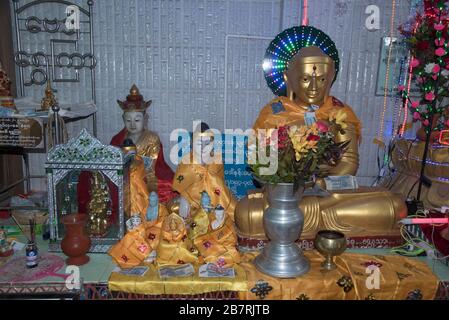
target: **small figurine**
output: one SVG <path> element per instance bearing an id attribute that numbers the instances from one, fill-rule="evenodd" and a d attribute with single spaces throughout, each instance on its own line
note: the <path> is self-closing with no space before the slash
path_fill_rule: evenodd
<path id="1" fill-rule="evenodd" d="M 0 228 L 0 257 L 4 257 L 9 256 L 13 253 L 13 250 L 11 246 L 8 242 L 7 239 L 7 235 L 6 230 L 3 229 L 3 226 L 1 230 Z"/>
<path id="2" fill-rule="evenodd" d="M 203 191 L 201 194 L 201 207 L 208 213 L 210 213 L 212 209 L 211 200 L 210 196 L 209 195 L 206 191 Z"/>
<path id="3" fill-rule="evenodd" d="M 146 214 L 146 220 L 149 221 L 153 221 L 157 220 L 159 211 L 159 200 L 158 196 L 156 192 L 152 191 L 149 196 L 149 205 Z"/>
<path id="4" fill-rule="evenodd" d="M 223 224 L 225 220 L 225 212 L 223 207 L 219 204 L 215 209 L 214 211 L 216 219 L 211 222 L 211 226 L 212 230 L 216 230 L 220 228 Z"/>
<path id="5" fill-rule="evenodd" d="M 51 87 L 51 83 L 49 79 L 47 82 L 47 85 L 45 91 L 45 95 L 43 99 L 41 101 L 41 109 L 35 111 L 48 111 L 52 107 L 57 104 L 57 102 L 55 96 Z"/>

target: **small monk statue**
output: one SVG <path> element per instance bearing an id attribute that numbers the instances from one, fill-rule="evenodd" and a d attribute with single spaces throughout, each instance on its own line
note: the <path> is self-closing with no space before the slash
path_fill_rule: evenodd
<path id="1" fill-rule="evenodd" d="M 188 232 L 189 238 L 193 240 L 199 236 L 206 234 L 208 232 L 209 222 L 209 215 L 213 208 L 211 205 L 211 199 L 207 192 L 203 191 L 201 194 L 201 204 L 200 208 L 196 210 L 191 220 L 190 227 Z"/>
<path id="2" fill-rule="evenodd" d="M 337 142 L 350 141 L 346 151 L 338 164 L 333 167 L 322 168 L 321 176 L 356 175 L 359 163 L 358 147 L 361 135 L 361 123 L 350 107 L 334 97 L 330 96 L 330 89 L 337 75 L 339 62 L 338 52 L 332 40 L 322 31 L 310 26 L 301 26 L 285 30 L 275 38 L 268 48 L 264 68 L 265 76 L 268 84 L 275 94 L 280 96 L 270 101 L 260 112 L 253 129 L 272 129 L 281 126 L 304 125 L 306 117 L 326 121 L 338 110 L 343 111 L 347 125 L 345 132 L 336 134 Z M 356 190 L 332 191 L 328 196 L 305 196 L 300 204 L 305 218 L 302 238 L 313 239 L 316 232 L 322 229 L 330 229 L 340 231 L 349 236 L 377 236 L 398 235 L 397 221 L 408 214 L 403 198 L 384 189 L 362 187 Z M 255 244 L 266 239 L 263 224 L 263 211 L 268 205 L 264 190 L 254 190 L 240 200 L 235 211 L 235 220 L 240 246 L 248 249 L 255 248 Z M 293 42 L 286 51 L 282 51 L 282 44 Z M 285 63 L 278 63 L 282 57 Z"/>
<path id="3" fill-rule="evenodd" d="M 184 156 L 177 168 L 173 182 L 173 189 L 181 195 L 188 203 L 192 209 L 186 211 L 193 211 L 201 207 L 201 201 L 202 191 L 206 192 L 210 198 L 212 207 L 221 204 L 232 219 L 236 202 L 234 196 L 226 185 L 224 177 L 224 167 L 221 158 L 221 154 L 214 152 L 210 145 L 214 143 L 213 132 L 211 132 L 209 126 L 203 122 L 195 129 L 194 135 L 199 139 L 193 139 L 192 148 L 192 152 Z M 204 160 L 207 158 L 212 160 L 209 162 Z"/>
<path id="4" fill-rule="evenodd" d="M 161 240 L 157 249 L 156 258 L 156 262 L 158 266 L 192 263 L 194 264 L 198 262 L 198 252 L 194 247 L 192 241 L 187 236 L 187 230 L 183 219 L 177 213 L 171 213 L 163 220 L 162 229 Z"/>
<path id="5" fill-rule="evenodd" d="M 227 215 L 223 207 L 219 203 L 216 207 L 209 211 L 206 217 L 207 221 L 205 232 L 204 234 L 198 234 L 194 241 L 195 246 L 200 254 L 201 260 L 207 263 L 212 263 L 220 267 L 231 267 L 236 263 L 240 262 L 240 255 L 236 248 L 237 242 L 237 238 L 234 230 L 234 226 L 232 220 Z"/>

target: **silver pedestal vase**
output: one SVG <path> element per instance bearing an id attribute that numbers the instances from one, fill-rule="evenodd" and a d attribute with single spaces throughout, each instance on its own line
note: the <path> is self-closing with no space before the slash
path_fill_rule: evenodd
<path id="1" fill-rule="evenodd" d="M 302 197 L 304 190 L 301 186 L 295 193 L 293 183 L 280 183 L 278 184 L 265 184 L 268 197 L 269 206 L 264 212 L 263 223 L 266 234 L 270 241 L 264 248 L 262 252 L 254 261 L 256 268 L 260 271 L 271 276 L 282 278 L 291 278 L 299 276 L 308 272 L 310 265 L 309 261 L 305 258 L 301 249 L 295 242 L 299 237 L 303 228 L 304 218 L 303 214 L 298 205 Z"/>

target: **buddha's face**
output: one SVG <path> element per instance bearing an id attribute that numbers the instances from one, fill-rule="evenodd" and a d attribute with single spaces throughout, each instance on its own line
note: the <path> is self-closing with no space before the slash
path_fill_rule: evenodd
<path id="1" fill-rule="evenodd" d="M 128 111 L 123 114 L 123 118 L 125 126 L 127 130 L 130 134 L 138 134 L 142 132 L 143 132 L 145 125 L 145 116 L 143 112 L 139 111 Z"/>
<path id="2" fill-rule="evenodd" d="M 329 94 L 335 72 L 334 61 L 319 50 L 312 48 L 305 48 L 309 50 L 303 49 L 293 58 L 289 64 L 288 70 L 284 72 L 284 77 L 287 83 L 287 92 L 290 98 L 298 103 L 307 105 L 314 104 L 320 106 Z"/>

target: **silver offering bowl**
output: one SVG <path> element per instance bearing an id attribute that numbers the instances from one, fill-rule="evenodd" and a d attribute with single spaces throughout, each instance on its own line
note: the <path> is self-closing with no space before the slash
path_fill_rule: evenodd
<path id="1" fill-rule="evenodd" d="M 346 247 L 346 238 L 344 234 L 340 232 L 331 230 L 320 230 L 316 235 L 314 242 L 315 248 L 325 257 L 325 261 L 321 265 L 323 269 L 327 270 L 331 270 L 336 269 L 336 265 L 333 260 L 333 257 L 341 254 L 345 251 Z"/>

